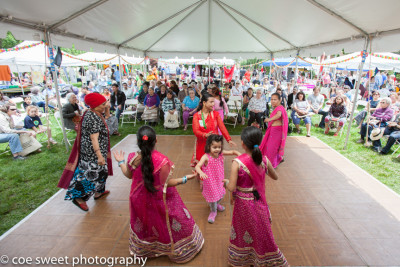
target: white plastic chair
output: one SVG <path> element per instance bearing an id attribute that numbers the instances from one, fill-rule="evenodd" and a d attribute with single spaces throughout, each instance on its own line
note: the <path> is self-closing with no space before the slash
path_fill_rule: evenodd
<path id="1" fill-rule="evenodd" d="M 62 130 L 61 117 L 61 116 L 59 111 L 55 111 L 54 113 L 54 117 L 55 117 L 57 122 L 60 129 Z M 67 141 L 69 145 L 71 145 L 71 141 L 74 142 L 75 140 L 76 139 L 71 139 L 71 140 L 67 138 Z M 72 131 L 73 131 L 73 130 L 66 128 L 65 129 L 65 130 L 67 134 Z"/>
<path id="2" fill-rule="evenodd" d="M 132 123 L 135 125 L 136 125 L 137 119 L 137 112 L 138 100 L 136 99 L 128 99 L 125 101 L 125 105 L 124 110 L 121 114 L 121 127 L 122 127 L 124 123 Z M 133 115 L 134 119 L 135 120 L 130 119 Z M 125 118 L 128 117 L 128 119 L 127 120 L 123 119 Z M 132 108 L 129 110 L 127 109 Z"/>
<path id="3" fill-rule="evenodd" d="M 224 123 L 227 125 L 233 125 L 235 129 L 237 123 L 238 115 L 239 115 L 236 111 L 236 105 L 234 100 L 229 100 L 227 103 L 228 108 L 228 112 L 227 117 L 228 118 L 227 122 Z M 228 122 L 229 118 L 234 118 L 234 122 L 233 124 Z"/>

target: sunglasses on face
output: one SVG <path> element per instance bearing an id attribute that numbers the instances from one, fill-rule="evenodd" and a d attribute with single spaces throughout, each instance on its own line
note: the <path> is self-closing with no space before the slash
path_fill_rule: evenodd
<path id="1" fill-rule="evenodd" d="M 17 109 L 10 108 L 11 111 L 16 111 Z"/>

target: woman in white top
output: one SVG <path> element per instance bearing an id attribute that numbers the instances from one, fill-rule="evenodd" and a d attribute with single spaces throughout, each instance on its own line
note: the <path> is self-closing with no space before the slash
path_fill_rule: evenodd
<path id="1" fill-rule="evenodd" d="M 306 100 L 306 99 L 305 95 L 303 91 L 301 91 L 297 93 L 296 98 L 293 104 L 292 113 L 292 118 L 298 133 L 300 133 L 300 122 L 302 118 L 305 124 L 306 124 L 307 134 L 306 136 L 308 137 L 312 136 L 310 135 L 311 123 L 311 119 L 309 115 L 308 117 L 308 111 L 310 108 L 309 104 Z"/>

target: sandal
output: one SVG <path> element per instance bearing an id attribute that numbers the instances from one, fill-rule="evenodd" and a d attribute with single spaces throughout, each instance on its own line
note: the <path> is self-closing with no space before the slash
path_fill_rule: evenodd
<path id="1" fill-rule="evenodd" d="M 74 204 L 79 208 L 84 211 L 88 211 L 89 209 L 86 203 L 87 202 L 81 203 L 80 203 L 75 199 L 73 199 L 72 202 Z"/>
<path id="2" fill-rule="evenodd" d="M 98 196 L 93 198 L 96 200 L 102 198 L 103 196 L 108 194 L 111 192 L 108 190 L 106 190 Z"/>

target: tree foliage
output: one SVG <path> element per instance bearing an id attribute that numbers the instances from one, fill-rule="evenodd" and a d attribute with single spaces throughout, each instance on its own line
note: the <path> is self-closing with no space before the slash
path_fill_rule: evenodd
<path id="1" fill-rule="evenodd" d="M 8 31 L 5 38 L 0 38 L 0 45 L 2 49 L 6 49 L 11 48 L 17 45 L 23 41 L 17 40 L 16 40 L 12 33 L 9 31 Z"/>
<path id="2" fill-rule="evenodd" d="M 61 50 L 69 54 L 74 55 L 79 55 L 87 52 L 85 51 L 84 51 L 76 49 L 74 45 L 72 45 L 72 48 L 61 48 Z"/>

